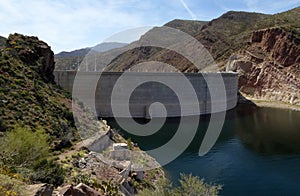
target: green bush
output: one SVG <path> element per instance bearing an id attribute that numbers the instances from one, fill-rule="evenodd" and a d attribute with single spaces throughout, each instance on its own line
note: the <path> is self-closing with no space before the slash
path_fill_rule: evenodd
<path id="1" fill-rule="evenodd" d="M 43 132 L 45 130 L 39 129 L 33 132 L 27 128 L 22 127 L 18 126 L 11 131 L 7 133 L 6 137 L 0 139 L 2 140 L 0 144 L 1 149 L 0 152 L 1 160 L 5 164 L 15 167 L 27 167 L 32 165 L 34 161 L 47 156 L 49 151 L 48 142 L 49 137 Z"/>
<path id="2" fill-rule="evenodd" d="M 147 189 L 140 192 L 139 195 L 144 196 L 157 196 L 155 195 L 166 196 L 172 195 L 179 196 L 213 196 L 218 195 L 220 190 L 222 189 L 222 185 L 213 185 L 205 183 L 203 179 L 201 179 L 197 176 L 193 176 L 190 174 L 191 175 L 180 174 L 180 177 L 181 176 L 179 180 L 180 186 L 176 187 L 173 187 L 171 183 L 168 180 L 164 179 L 159 182 L 155 190 L 151 189 Z"/>
<path id="3" fill-rule="evenodd" d="M 52 184 L 56 186 L 61 185 L 64 181 L 65 173 L 64 169 L 53 160 L 48 160 L 45 158 L 36 162 L 33 167 L 34 172 L 31 175 L 30 173 L 29 179 L 33 182 L 40 182 Z"/>
<path id="4" fill-rule="evenodd" d="M 33 132 L 30 129 L 18 126 L 16 126 L 12 131 L 8 132 L 5 137 L 1 138 L 0 145 L 0 166 L 8 168 L 10 173 L 18 173 L 33 182 L 49 183 L 57 186 L 63 183 L 64 179 L 65 173 L 61 166 L 53 160 L 48 160 L 47 158 L 49 155 L 49 146 L 48 144 L 49 136 L 45 134 L 43 129 L 39 128 Z"/>
<path id="5" fill-rule="evenodd" d="M 181 178 L 179 181 L 180 183 L 180 187 L 176 188 L 178 189 L 175 191 L 181 195 L 187 195 L 185 196 L 192 195 L 198 196 L 203 195 L 218 195 L 219 191 L 221 190 L 222 186 L 218 185 L 212 185 L 205 183 L 203 179 L 201 179 L 197 176 L 193 176 L 190 174 L 188 175 L 180 174 Z"/>
<path id="6" fill-rule="evenodd" d="M 4 175 L 0 174 L 0 195 L 7 196 L 14 196 L 21 195 L 23 193 L 26 186 L 25 185 L 23 182 L 17 179 Z"/>

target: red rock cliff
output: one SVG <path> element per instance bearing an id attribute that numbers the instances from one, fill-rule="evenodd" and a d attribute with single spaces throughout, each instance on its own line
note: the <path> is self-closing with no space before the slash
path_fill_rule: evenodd
<path id="1" fill-rule="evenodd" d="M 253 32 L 249 45 L 245 49 L 241 50 L 238 54 L 232 57 L 229 66 L 231 70 L 239 72 L 239 84 L 240 92 L 247 97 L 257 99 L 272 101 L 278 101 L 300 106 L 300 45 L 299 47 L 300 40 L 296 38 L 291 34 L 279 28 L 272 28 Z"/>

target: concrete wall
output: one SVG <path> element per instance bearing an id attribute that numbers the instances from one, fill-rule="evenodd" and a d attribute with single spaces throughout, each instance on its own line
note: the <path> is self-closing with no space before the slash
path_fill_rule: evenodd
<path id="1" fill-rule="evenodd" d="M 236 73 L 227 72 L 221 73 L 185 73 L 184 75 L 192 85 L 197 95 L 198 100 L 194 103 L 192 91 L 186 87 L 181 79 L 178 79 L 178 73 L 155 73 L 129 72 L 126 80 L 120 82 L 120 89 L 117 94 L 120 100 L 124 99 L 122 92 L 125 92 L 130 82 L 137 83 L 143 80 L 151 80 L 156 81 L 163 80 L 172 81 L 172 85 L 179 89 L 184 101 L 179 104 L 178 96 L 167 86 L 156 82 L 148 82 L 141 85 L 136 88 L 131 95 L 129 107 L 132 117 L 148 118 L 151 114 L 152 117 L 160 117 L 160 108 L 154 109 L 150 115 L 149 112 L 149 108 L 152 102 L 160 102 L 166 107 L 168 117 L 205 114 L 211 113 L 211 97 L 221 105 L 227 104 L 226 110 L 234 108 L 237 104 L 238 78 Z M 115 85 L 116 81 L 120 80 L 121 72 L 80 72 L 79 78 L 75 71 L 55 71 L 54 73 L 56 83 L 71 93 L 73 88 L 73 83 L 75 76 L 80 91 L 80 98 L 89 105 L 90 105 L 92 101 L 88 95 L 90 95 L 89 88 L 96 80 L 97 86 L 96 85 L 95 100 L 96 112 L 99 117 L 112 117 L 117 115 L 113 115 L 111 107 L 111 97 L 112 91 Z M 221 89 L 222 82 L 220 82 L 220 75 L 224 82 L 226 91 L 226 96 L 223 96 Z M 200 112 L 193 110 L 198 103 L 200 107 Z M 210 92 L 207 85 L 207 84 L 208 79 L 209 80 Z M 189 108 L 185 111 L 181 111 L 182 108 Z M 101 73 L 99 81 L 97 79 Z M 128 104 L 124 103 L 127 108 Z"/>

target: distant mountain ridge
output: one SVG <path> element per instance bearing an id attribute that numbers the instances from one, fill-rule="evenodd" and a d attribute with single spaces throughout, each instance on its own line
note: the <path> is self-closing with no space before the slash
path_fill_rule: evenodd
<path id="1" fill-rule="evenodd" d="M 191 35 L 192 36 L 194 36 L 199 33 L 204 25 L 208 23 L 208 21 L 204 21 L 190 20 L 185 20 L 175 19 L 165 24 L 164 26 L 167 26 L 173 28 L 178 29 L 182 31 Z"/>
<path id="2" fill-rule="evenodd" d="M 81 62 L 86 55 L 90 53 L 100 53 L 108 51 L 116 48 L 120 48 L 125 46 L 129 44 L 125 43 L 113 42 L 104 42 L 102 43 L 97 45 L 93 47 L 89 47 L 72 51 L 68 52 L 63 51 L 55 55 L 56 67 L 56 69 L 60 69 L 63 70 L 67 68 L 68 69 L 72 69 L 72 65 L 74 67 L 78 67 L 78 63 L 82 63 Z"/>
<path id="3" fill-rule="evenodd" d="M 194 33 L 194 28 L 190 27 L 193 21 L 174 20 L 166 24 L 192 35 L 207 49 L 218 64 L 218 65 L 209 70 L 223 70 L 228 58 L 234 53 L 245 47 L 248 43 L 251 37 L 253 31 L 266 28 L 279 27 L 284 29 L 292 34 L 296 37 L 300 35 L 300 19 L 299 15 L 300 11 L 300 7 L 298 7 L 289 11 L 272 15 L 257 13 L 242 12 L 230 11 L 224 14 L 220 17 L 209 22 L 202 22 L 201 26 L 197 23 L 198 27 L 195 29 L 200 29 L 198 33 Z M 148 47 L 142 47 L 139 49 L 135 48 L 122 54 L 112 61 L 107 67 L 106 71 L 123 71 L 138 63 L 154 60 L 172 65 L 182 72 L 196 72 L 200 70 L 193 68 L 193 64 L 183 57 L 171 51 Z M 145 35 L 151 33 L 151 30 L 141 37 L 141 41 Z M 182 43 L 183 47 L 186 43 Z"/>

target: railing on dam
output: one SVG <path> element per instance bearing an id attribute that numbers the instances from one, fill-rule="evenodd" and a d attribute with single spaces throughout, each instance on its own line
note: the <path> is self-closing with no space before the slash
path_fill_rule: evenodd
<path id="1" fill-rule="evenodd" d="M 187 73 L 165 72 L 126 72 L 126 79 L 120 76 L 125 72 L 85 72 L 69 71 L 54 71 L 56 83 L 66 90 L 72 93 L 75 78 L 76 76 L 76 92 L 80 99 L 89 105 L 95 105 L 97 115 L 100 117 L 115 117 L 120 114 L 120 117 L 127 117 L 121 112 L 116 114 L 113 112 L 112 103 L 112 95 L 115 95 L 113 108 L 129 108 L 130 116 L 139 118 L 160 117 L 160 113 L 156 111 L 155 107 L 150 110 L 151 104 L 158 102 L 164 105 L 168 117 L 172 117 L 205 114 L 227 110 L 234 108 L 237 104 L 238 78 L 237 74 L 232 72 L 210 73 Z M 90 86 L 96 81 L 94 94 L 94 99 L 90 97 Z M 212 108 L 212 103 L 226 107 Z M 132 92 L 128 90 L 129 86 L 136 86 Z M 186 82 L 190 83 L 193 89 L 187 88 Z M 157 108 L 157 111 L 161 111 L 162 108 Z M 201 110 L 195 110 L 198 106 Z M 185 78 L 180 77 L 181 74 Z M 129 97 L 128 92 L 131 93 Z M 194 98 L 196 94 L 196 101 Z"/>

